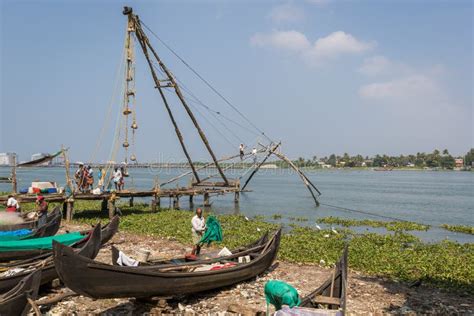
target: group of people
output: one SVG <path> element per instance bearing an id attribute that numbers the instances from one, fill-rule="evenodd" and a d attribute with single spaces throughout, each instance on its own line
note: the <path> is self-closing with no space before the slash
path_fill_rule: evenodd
<path id="1" fill-rule="evenodd" d="M 83 164 L 79 164 L 79 168 L 76 171 L 74 176 L 75 178 L 76 184 L 78 188 L 81 192 L 84 192 L 93 189 L 94 181 L 93 170 L 91 166 L 86 166 Z"/>
<path id="2" fill-rule="evenodd" d="M 75 171 L 75 179 L 77 187 L 81 192 L 85 192 L 94 189 L 94 172 L 91 166 L 86 166 L 83 164 L 79 164 L 79 168 Z M 115 167 L 112 176 L 112 180 L 114 184 L 116 190 L 120 191 L 124 189 L 125 181 L 124 182 L 125 171 L 123 166 L 121 167 Z M 105 170 L 103 168 L 99 168 L 97 175 L 98 181 L 97 186 L 100 190 L 104 190 L 104 181 L 106 174 Z"/>
<path id="3" fill-rule="evenodd" d="M 35 204 L 35 208 L 36 216 L 38 220 L 38 226 L 41 226 L 45 224 L 47 220 L 48 204 L 45 199 L 43 195 L 38 195 Z M 10 213 L 14 213 L 20 215 L 21 213 L 21 208 L 19 203 L 14 194 L 10 194 L 7 201 L 6 206 L 6 211 Z"/>
<path id="4" fill-rule="evenodd" d="M 239 147 L 239 151 L 240 159 L 243 160 L 245 153 L 245 147 L 243 143 L 241 143 Z M 257 162 L 257 152 L 258 152 L 256 148 L 254 146 L 251 152 L 253 159 L 253 163 L 256 164 Z"/>

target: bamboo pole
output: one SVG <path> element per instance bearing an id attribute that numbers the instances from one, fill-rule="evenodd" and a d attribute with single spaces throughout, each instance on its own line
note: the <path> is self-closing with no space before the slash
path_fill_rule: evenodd
<path id="1" fill-rule="evenodd" d="M 184 98 L 177 83 L 171 73 L 165 65 L 161 60 L 149 41 L 142 29 L 138 17 L 130 13 L 129 18 L 131 16 L 135 17 L 136 24 L 138 33 L 140 33 L 140 36 L 144 42 L 146 44 L 153 54 L 160 66 L 167 76 L 183 106 L 198 132 L 215 165 L 219 172 L 226 185 L 230 185 L 223 171 L 220 166 L 216 157 L 209 143 L 207 138 L 204 133 Z M 196 178 L 197 182 L 200 182 L 198 177 Z"/>
<path id="2" fill-rule="evenodd" d="M 12 187 L 12 192 L 15 193 L 17 192 L 17 178 L 16 169 L 17 161 L 16 154 L 14 154 L 13 157 L 12 174 L 12 181 L 11 179 Z"/>
<path id="3" fill-rule="evenodd" d="M 64 148 L 64 146 L 62 146 L 61 149 L 64 161 L 66 178 L 66 183 L 70 190 L 71 194 L 74 194 L 74 189 L 70 175 L 70 163 L 67 154 L 67 149 Z"/>
<path id="4" fill-rule="evenodd" d="M 199 182 L 199 177 L 195 169 L 195 167 L 184 143 L 184 140 L 170 107 L 166 98 L 164 94 L 158 78 L 154 69 L 148 53 L 147 46 L 147 40 L 146 36 L 138 25 L 136 17 L 131 11 L 128 15 L 129 20 L 133 19 L 136 27 L 136 36 L 141 47 L 150 69 L 153 79 L 155 83 L 155 88 L 157 88 L 163 101 L 171 121 L 174 127 L 175 131 L 184 153 L 191 167 L 193 174 Z"/>
<path id="5" fill-rule="evenodd" d="M 260 168 L 266 161 L 270 156 L 273 152 L 274 153 L 281 144 L 281 142 L 280 142 L 274 146 L 268 153 L 265 157 L 253 171 L 242 187 L 241 190 L 244 190 L 252 178 Z"/>
<path id="6" fill-rule="evenodd" d="M 276 152 L 273 152 L 273 154 L 282 160 L 286 162 L 296 171 L 311 194 L 317 206 L 321 205 L 320 204 L 312 189 L 312 187 L 306 176 L 303 173 L 291 160 L 284 155 L 280 153 Z"/>

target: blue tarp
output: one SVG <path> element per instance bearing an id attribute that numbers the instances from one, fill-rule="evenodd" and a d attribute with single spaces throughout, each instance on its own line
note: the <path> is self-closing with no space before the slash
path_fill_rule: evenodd
<path id="1" fill-rule="evenodd" d="M 33 232 L 29 229 L 18 229 L 20 230 L 6 231 L 0 231 L 0 241 L 11 240 L 15 240 L 20 239 L 27 236 Z"/>

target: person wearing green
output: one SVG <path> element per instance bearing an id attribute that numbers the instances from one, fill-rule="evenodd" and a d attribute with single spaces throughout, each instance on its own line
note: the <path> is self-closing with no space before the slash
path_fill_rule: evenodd
<path id="1" fill-rule="evenodd" d="M 295 288 L 288 284 L 282 281 L 276 280 L 270 280 L 265 284 L 264 291 L 268 310 L 268 304 L 274 305 L 277 311 L 281 309 L 283 305 L 287 305 L 291 308 L 297 306 L 301 303 L 298 292 Z"/>

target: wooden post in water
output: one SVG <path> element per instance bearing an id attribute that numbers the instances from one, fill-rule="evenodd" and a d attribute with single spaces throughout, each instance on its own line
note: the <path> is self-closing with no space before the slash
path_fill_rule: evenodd
<path id="1" fill-rule="evenodd" d="M 11 181 L 12 185 L 12 193 L 16 193 L 17 191 L 17 182 L 16 169 L 17 161 L 16 154 L 14 154 L 13 157 L 12 173 L 12 177 Z"/>
<path id="2" fill-rule="evenodd" d="M 132 207 L 134 206 L 134 198 L 132 197 L 130 197 L 129 202 L 129 206 Z"/>
<path id="3" fill-rule="evenodd" d="M 194 195 L 191 194 L 189 197 L 189 204 L 190 208 L 193 208 L 194 204 L 194 199 L 193 201 Z"/>
<path id="4" fill-rule="evenodd" d="M 180 209 L 179 197 L 177 194 L 175 197 L 174 195 L 173 202 L 173 209 L 178 209 L 176 210 Z"/>
<path id="5" fill-rule="evenodd" d="M 208 192 L 205 192 L 203 196 L 204 198 L 204 206 L 210 206 L 210 197 Z"/>
<path id="6" fill-rule="evenodd" d="M 236 191 L 234 197 L 234 203 L 237 204 L 239 203 L 240 193 L 239 191 Z"/>

